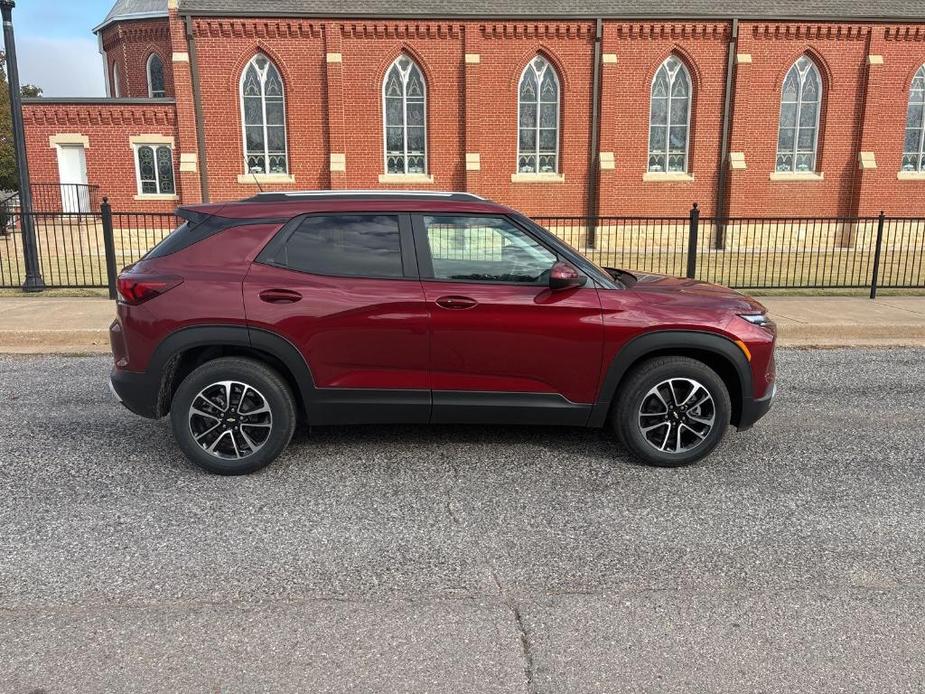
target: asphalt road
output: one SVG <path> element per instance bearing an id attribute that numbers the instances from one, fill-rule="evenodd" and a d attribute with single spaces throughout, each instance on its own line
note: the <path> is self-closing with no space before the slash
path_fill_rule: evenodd
<path id="1" fill-rule="evenodd" d="M 421 692 L 905 692 L 925 689 L 925 350 L 784 351 L 780 354 L 781 396 L 773 412 L 749 434 L 732 434 L 705 465 L 669 472 L 636 466 L 604 433 L 575 430 L 381 427 L 319 430 L 299 436 L 283 459 L 259 475 L 233 479 L 210 476 L 188 465 L 174 446 L 166 423 L 137 419 L 112 401 L 106 387 L 107 359 L 0 357 L 0 692 L 178 691 Z"/>

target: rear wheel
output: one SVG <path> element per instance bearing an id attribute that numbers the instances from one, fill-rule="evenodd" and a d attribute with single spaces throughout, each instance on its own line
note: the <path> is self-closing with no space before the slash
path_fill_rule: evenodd
<path id="1" fill-rule="evenodd" d="M 717 373 L 701 362 L 685 357 L 659 357 L 643 363 L 630 374 L 621 389 L 611 423 L 624 445 L 637 457 L 647 464 L 665 467 L 676 467 L 691 464 L 703 459 L 720 443 L 730 422 L 731 406 L 727 388 Z"/>
<path id="2" fill-rule="evenodd" d="M 170 415 L 173 432 L 179 446 L 190 460 L 201 467 L 217 474 L 236 475 L 251 473 L 268 465 L 286 448 L 293 434 L 296 418 L 294 398 L 288 386 L 276 371 L 257 361 L 243 358 L 220 358 L 198 367 L 183 380 L 173 397 Z"/>

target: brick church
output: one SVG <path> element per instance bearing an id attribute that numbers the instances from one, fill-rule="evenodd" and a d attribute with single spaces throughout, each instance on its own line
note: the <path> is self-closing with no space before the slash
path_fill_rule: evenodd
<path id="1" fill-rule="evenodd" d="M 347 189 L 421 189 L 472 191 L 535 215 L 682 216 L 695 200 L 707 215 L 756 216 L 795 215 L 925 215 L 925 3 L 906 0 L 863 2 L 836 0 L 692 0 L 670 7 L 648 0 L 622 2 L 407 0 L 398 4 L 372 0 L 119 0 L 95 30 L 105 69 L 106 98 L 30 98 L 23 107 L 33 182 L 91 184 L 120 211 L 165 211 L 193 202 L 240 199 L 262 190 Z"/>

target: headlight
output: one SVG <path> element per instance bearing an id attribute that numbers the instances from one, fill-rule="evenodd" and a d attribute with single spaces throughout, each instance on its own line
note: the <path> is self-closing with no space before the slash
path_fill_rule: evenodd
<path id="1" fill-rule="evenodd" d="M 760 314 L 740 314 L 741 318 L 759 327 L 761 327 L 771 332 L 776 331 L 776 325 L 773 320 L 770 319 L 767 314 L 762 313 Z"/>

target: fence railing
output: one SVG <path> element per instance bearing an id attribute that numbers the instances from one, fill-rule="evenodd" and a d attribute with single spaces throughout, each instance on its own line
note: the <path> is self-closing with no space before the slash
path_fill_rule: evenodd
<path id="1" fill-rule="evenodd" d="M 744 289 L 870 288 L 872 298 L 879 288 L 925 288 L 925 218 L 867 217 L 825 218 L 702 218 L 696 206 L 684 217 L 570 217 L 536 218 L 538 222 L 601 266 L 690 277 Z M 106 288 L 117 270 L 136 261 L 181 223 L 175 215 L 167 213 L 115 213 L 105 201 L 95 212 L 38 211 L 31 213 L 41 273 L 47 288 Z M 0 288 L 20 288 L 26 279 L 20 218 L 14 226 L 0 232 Z M 446 248 L 452 251 L 454 239 L 447 235 Z"/>
<path id="2" fill-rule="evenodd" d="M 874 298 L 878 288 L 925 288 L 925 218 L 865 217 L 837 218 L 734 218 L 722 219 L 701 217 L 696 205 L 686 217 L 597 218 L 575 217 L 536 218 L 538 222 L 601 266 L 689 277 L 743 289 L 847 289 L 870 288 Z"/>

